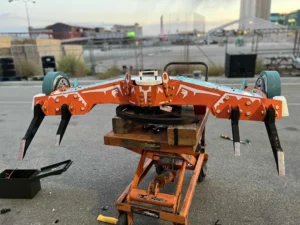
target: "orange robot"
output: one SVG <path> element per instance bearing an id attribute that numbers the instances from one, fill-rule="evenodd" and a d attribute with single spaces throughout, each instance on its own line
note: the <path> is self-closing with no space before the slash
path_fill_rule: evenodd
<path id="1" fill-rule="evenodd" d="M 30 144 L 45 116 L 61 116 L 61 121 L 57 133 L 57 145 L 59 145 L 72 115 L 83 115 L 91 111 L 96 104 L 116 104 L 116 114 L 123 119 L 135 121 L 142 124 L 171 125 L 195 123 L 201 121 L 197 115 L 201 114 L 204 108 L 217 118 L 230 119 L 232 124 L 233 144 L 235 155 L 240 155 L 239 120 L 264 121 L 273 152 L 279 175 L 285 175 L 284 156 L 276 128 L 275 121 L 289 115 L 285 97 L 281 95 L 281 85 L 279 72 L 273 71 L 262 71 L 254 87 L 250 88 L 244 79 L 241 88 L 237 89 L 208 82 L 207 73 L 208 69 L 206 64 L 201 62 L 192 63 L 168 63 L 161 74 L 156 70 L 147 70 L 139 71 L 139 76 L 131 76 L 129 72 L 122 78 L 85 86 L 79 86 L 76 82 L 71 86 L 68 76 L 61 72 L 51 72 L 46 75 L 43 82 L 43 93 L 33 97 L 34 117 L 21 143 L 20 150 L 20 159 L 23 159 Z M 205 81 L 181 76 L 168 76 L 167 67 L 174 64 L 200 64 L 206 67 Z M 148 191 L 151 189 L 153 193 L 157 192 L 158 186 L 162 186 L 174 179 L 175 173 L 169 172 L 163 177 L 158 177 L 155 182 L 150 185 Z M 195 116 L 182 116 L 179 109 L 184 105 L 194 105 Z M 188 163 L 196 165 L 196 161 L 186 159 Z M 181 218 L 172 219 L 180 225 Z M 148 156 L 139 151 L 143 156 L 143 161 Z M 136 170 L 141 172 L 143 164 Z M 147 191 L 138 193 L 141 197 L 141 193 L 147 195 Z M 131 198 L 138 198 L 132 192 Z M 134 114 L 128 112 L 134 110 Z"/>

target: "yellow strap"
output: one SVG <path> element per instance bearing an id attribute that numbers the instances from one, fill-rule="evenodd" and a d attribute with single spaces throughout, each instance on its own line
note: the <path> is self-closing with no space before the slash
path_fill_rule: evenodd
<path id="1" fill-rule="evenodd" d="M 111 217 L 107 217 L 100 214 L 97 219 L 99 221 L 108 223 L 113 224 L 117 224 L 118 220 L 118 219 Z"/>

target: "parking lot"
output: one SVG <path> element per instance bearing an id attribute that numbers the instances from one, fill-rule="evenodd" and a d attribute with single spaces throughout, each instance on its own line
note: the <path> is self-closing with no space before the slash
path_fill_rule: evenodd
<path id="1" fill-rule="evenodd" d="M 71 167 L 63 174 L 42 179 L 42 190 L 31 200 L 24 200 L 0 199 L 0 209 L 9 207 L 12 211 L 0 216 L 0 225 L 33 225 L 64 224 L 68 225 L 81 224 L 95 225 L 100 224 L 96 219 L 99 214 L 116 217 L 115 201 L 125 188 L 131 181 L 140 156 L 119 147 L 104 146 L 103 136 L 112 130 L 111 119 L 115 113 L 115 105 L 98 105 L 88 115 L 72 117 L 60 147 L 55 147 L 55 136 L 60 121 L 60 117 L 46 117 L 30 146 L 24 161 L 18 161 L 18 155 L 20 140 L 24 136 L 33 116 L 31 109 L 32 96 L 41 92 L 41 87 L 11 87 L 0 87 L 0 169 L 23 168 L 36 169 L 69 159 L 73 160 Z M 223 120 L 210 117 L 207 126 L 207 151 L 209 155 L 208 168 L 208 174 L 204 182 L 197 186 L 190 210 L 189 217 L 189 225 L 214 225 L 218 219 L 218 224 L 227 225 L 240 224 L 253 225 L 266 224 L 279 225 L 295 225 L 300 223 L 300 153 L 299 148 L 300 120 L 299 116 L 300 108 L 299 86 L 298 81 L 283 85 L 282 95 L 286 96 L 289 106 L 290 116 L 276 122 L 282 147 L 285 153 L 286 177 L 278 177 L 275 163 L 265 127 L 263 123 L 240 121 L 240 138 L 251 140 L 251 145 L 241 145 L 241 156 L 236 158 L 233 154 L 232 142 L 220 138 L 221 134 L 231 136 L 231 126 L 229 120 Z M 170 224 L 165 222 L 136 215 L 133 224 L 147 225 L 152 224 Z M 146 181 L 150 180 L 156 175 L 153 169 Z M 105 206 L 109 206 L 107 212 L 100 209 Z M 186 178 L 190 177 L 192 173 L 187 172 Z M 187 185 L 187 179 L 184 184 L 185 189 Z M 167 191 L 174 190 L 170 187 Z"/>

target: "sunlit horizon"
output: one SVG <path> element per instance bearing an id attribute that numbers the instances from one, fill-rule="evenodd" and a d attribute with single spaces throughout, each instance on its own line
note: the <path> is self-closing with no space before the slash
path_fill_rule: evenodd
<path id="1" fill-rule="evenodd" d="M 225 0 L 227 1 L 217 0 L 212 1 L 204 0 L 188 0 L 183 2 L 182 0 L 147 0 L 143 1 L 133 0 L 113 0 L 107 1 L 104 6 L 97 0 L 89 0 L 85 1 L 79 0 L 54 0 L 48 1 L 36 0 L 36 4 L 28 3 L 31 26 L 34 28 L 44 28 L 45 26 L 59 22 L 81 26 L 94 27 L 104 27 L 109 28 L 114 24 L 120 24 L 131 25 L 136 22 L 143 26 L 143 34 L 159 34 L 160 15 L 164 15 L 164 23 L 166 32 L 172 33 L 177 29 L 183 30 L 188 29 L 193 26 L 193 12 L 205 17 L 205 31 L 226 23 L 239 19 L 240 9 L 240 0 Z M 22 2 L 15 2 L 9 3 L 8 0 L 0 0 L 1 4 L 0 13 L 0 32 L 27 32 L 27 21 L 25 7 Z M 286 1 L 278 0 L 272 0 L 271 9 L 271 13 L 285 13 L 300 9 L 300 5 L 299 0 L 290 0 Z"/>

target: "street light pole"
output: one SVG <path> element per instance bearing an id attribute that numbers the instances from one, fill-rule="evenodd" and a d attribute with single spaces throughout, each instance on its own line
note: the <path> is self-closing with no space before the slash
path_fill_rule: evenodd
<path id="1" fill-rule="evenodd" d="M 26 10 L 27 17 L 28 23 L 28 28 L 29 26 L 28 30 L 29 28 L 30 38 L 31 36 L 31 28 L 30 30 L 31 26 L 29 16 L 27 4 L 27 1 L 24 1 Z"/>
<path id="2" fill-rule="evenodd" d="M 28 26 L 29 33 L 30 37 L 32 37 L 31 33 L 31 29 L 30 29 L 31 27 L 29 15 L 27 3 L 30 2 L 34 3 L 35 5 L 35 1 L 29 0 L 9 0 L 9 4 L 10 3 L 14 1 L 23 1 L 25 4 L 27 18 Z"/>

